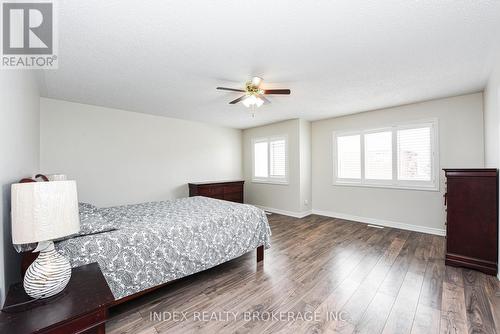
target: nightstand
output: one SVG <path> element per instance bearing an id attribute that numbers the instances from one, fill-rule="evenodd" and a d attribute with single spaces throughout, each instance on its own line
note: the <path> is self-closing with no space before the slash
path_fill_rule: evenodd
<path id="1" fill-rule="evenodd" d="M 59 294 L 50 298 L 36 301 L 28 304 L 20 305 L 0 313 L 0 333 L 14 333 L 18 334 L 29 333 L 105 333 L 105 322 L 108 317 L 108 309 L 115 299 L 97 263 L 93 263 L 81 267 L 73 268 L 70 282 L 64 290 Z M 21 282 L 10 286 L 3 308 L 30 300 L 24 291 Z"/>

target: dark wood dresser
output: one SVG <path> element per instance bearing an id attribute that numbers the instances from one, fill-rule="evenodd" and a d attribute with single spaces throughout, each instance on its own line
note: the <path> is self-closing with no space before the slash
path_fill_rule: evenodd
<path id="1" fill-rule="evenodd" d="M 446 257 L 445 264 L 470 268 L 492 275 L 497 275 L 498 243 L 498 171 L 494 169 L 445 169 L 447 180 L 447 187 L 445 197 L 445 202 L 447 213 L 446 228 L 447 232 L 446 243 Z"/>
<path id="2" fill-rule="evenodd" d="M 240 181 L 207 182 L 189 183 L 189 197 L 198 196 L 202 196 L 225 200 L 239 203 L 243 203 L 243 189 L 244 181 L 238 180 Z"/>

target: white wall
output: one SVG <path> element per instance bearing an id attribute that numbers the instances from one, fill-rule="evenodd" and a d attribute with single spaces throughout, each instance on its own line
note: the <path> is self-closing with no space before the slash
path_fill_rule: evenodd
<path id="1" fill-rule="evenodd" d="M 39 94 L 33 74 L 27 71 L 5 70 L 0 72 L 0 150 L 1 154 L 0 165 L 0 182 L 1 186 L 0 197 L 0 216 L 2 220 L 0 243 L 0 305 L 3 305 L 6 289 L 9 285 L 20 279 L 20 258 L 14 250 L 12 246 L 10 219 L 10 185 L 25 177 L 30 177 L 38 172 L 39 162 Z"/>
<path id="2" fill-rule="evenodd" d="M 299 145 L 300 167 L 300 211 L 305 212 L 310 211 L 312 207 L 312 173 L 311 146 L 312 134 L 311 130 L 312 126 L 310 121 L 300 120 L 299 123 Z"/>
<path id="3" fill-rule="evenodd" d="M 500 152 L 500 138 L 499 134 L 500 122 L 500 65 L 492 72 L 484 92 L 484 120 L 485 142 L 485 161 L 486 167 L 495 168 L 499 168 L 500 164 L 499 162 Z M 500 257 L 500 242 L 498 253 Z M 499 241 L 500 239 L 500 229 L 499 231 Z M 500 280 L 500 270 L 498 276 Z"/>
<path id="4" fill-rule="evenodd" d="M 313 212 L 334 215 L 340 217 L 350 217 L 355 220 L 379 222 L 392 222 L 409 225 L 428 232 L 443 233 L 445 217 L 443 207 L 444 177 L 442 174 L 440 192 L 359 187 L 339 186 L 332 185 L 332 165 L 333 161 L 332 144 L 332 131 L 383 127 L 394 123 L 433 118 L 439 119 L 439 138 L 440 168 L 451 168 L 484 167 L 483 118 L 482 93 L 473 94 L 425 102 L 313 122 L 312 127 L 312 190 Z"/>
<path id="5" fill-rule="evenodd" d="M 500 65 L 496 70 L 492 72 L 484 92 L 484 120 L 485 142 L 485 163 L 486 167 L 499 168 L 500 142 L 499 130 L 500 124 Z"/>
<path id="6" fill-rule="evenodd" d="M 94 203 L 99 206 L 107 206 L 184 197 L 188 195 L 187 182 L 238 179 L 242 179 L 241 148 L 241 130 L 237 130 L 188 121 L 62 101 L 42 98 L 40 103 L 41 117 L 41 132 L 40 169 L 45 173 L 66 173 L 70 178 L 77 180 L 79 200 Z"/>

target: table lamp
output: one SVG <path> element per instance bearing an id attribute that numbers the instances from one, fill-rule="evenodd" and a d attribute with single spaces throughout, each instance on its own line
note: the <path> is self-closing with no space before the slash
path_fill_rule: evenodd
<path id="1" fill-rule="evenodd" d="M 71 274 L 71 267 L 69 261 L 55 250 L 53 240 L 67 236 L 78 232 L 80 228 L 76 181 L 50 181 L 48 182 L 36 182 L 18 183 L 11 186 L 12 209 L 11 213 L 12 231 L 12 239 L 14 244 L 39 243 L 33 252 L 40 252 L 36 260 L 30 265 L 25 274 L 23 285 L 26 292 L 30 297 L 37 299 L 50 297 L 62 291 L 70 280 Z"/>

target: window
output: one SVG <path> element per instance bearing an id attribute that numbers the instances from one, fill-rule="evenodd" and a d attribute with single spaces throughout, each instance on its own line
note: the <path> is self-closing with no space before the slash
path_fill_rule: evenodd
<path id="1" fill-rule="evenodd" d="M 270 152 L 269 157 L 270 155 L 270 171 L 269 175 L 272 177 L 279 177 L 284 178 L 286 175 L 286 144 L 284 139 L 280 139 L 278 140 L 274 140 L 269 142 Z"/>
<path id="2" fill-rule="evenodd" d="M 396 125 L 388 128 L 344 133 L 334 133 L 334 184 L 374 186 L 419 189 L 438 190 L 439 162 L 437 155 L 437 119 L 429 122 L 423 122 L 418 124 Z"/>
<path id="3" fill-rule="evenodd" d="M 287 174 L 288 170 L 287 141 L 286 135 L 279 137 L 253 139 L 253 181 L 257 182 L 280 183 L 288 183 Z"/>
<path id="4" fill-rule="evenodd" d="M 345 136 L 339 137 L 337 141 L 338 157 L 338 172 L 339 178 L 348 179 L 359 179 L 361 176 L 361 163 L 360 140 L 360 135 L 353 135 L 351 136 Z"/>
<path id="5" fill-rule="evenodd" d="M 422 128 L 418 128 L 398 130 L 397 134 L 398 142 L 398 180 L 417 181 L 431 181 L 432 177 L 432 162 L 431 127 L 424 127 Z"/>
<path id="6" fill-rule="evenodd" d="M 268 142 L 258 142 L 254 144 L 254 161 L 255 165 L 254 170 L 254 176 L 257 178 L 267 178 L 269 174 L 268 173 Z"/>
<path id="7" fill-rule="evenodd" d="M 365 143 L 364 141 L 365 167 L 365 178 L 373 180 L 392 180 L 392 131 L 382 131 L 384 132 L 369 133 L 364 135 Z"/>

